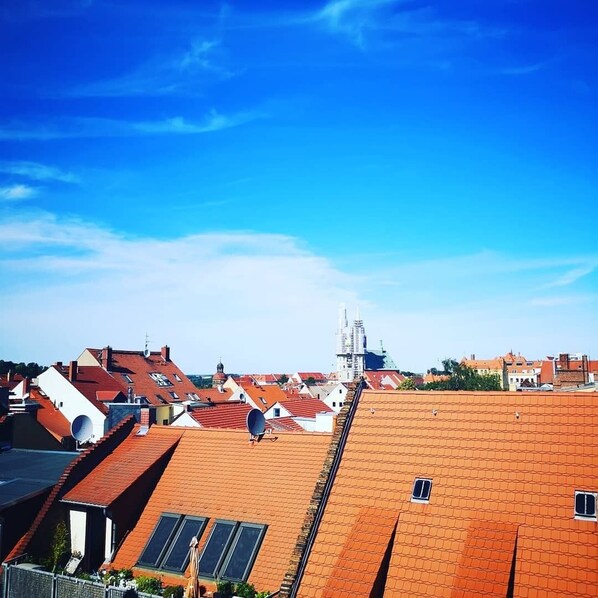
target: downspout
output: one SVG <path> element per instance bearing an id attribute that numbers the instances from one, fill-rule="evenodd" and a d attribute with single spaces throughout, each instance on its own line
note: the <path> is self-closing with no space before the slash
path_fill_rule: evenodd
<path id="1" fill-rule="evenodd" d="M 322 497 L 317 509 L 298 567 L 298 569 L 289 594 L 289 598 L 296 598 L 298 589 L 300 585 L 306 566 L 312 548 L 325 510 L 332 486 L 334 482 L 341 460 L 352 423 L 360 398 L 362 389 L 367 385 L 362 377 L 355 390 L 354 398 L 349 407 L 328 477 L 324 486 Z"/>

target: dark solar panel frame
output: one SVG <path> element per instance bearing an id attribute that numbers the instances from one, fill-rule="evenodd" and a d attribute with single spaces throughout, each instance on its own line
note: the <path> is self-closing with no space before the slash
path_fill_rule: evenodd
<path id="1" fill-rule="evenodd" d="M 176 535 L 171 542 L 169 548 L 160 564 L 160 568 L 172 571 L 183 572 L 186 568 L 189 562 L 190 550 L 190 542 L 194 535 L 199 540 L 205 529 L 208 519 L 204 517 L 185 516 L 183 520 L 179 525 L 177 529 Z"/>
<path id="2" fill-rule="evenodd" d="M 216 520 L 200 556 L 199 567 L 201 577 L 215 578 L 220 570 L 221 566 L 231 544 L 233 537 L 238 526 L 238 522 L 227 520 Z M 228 528 L 228 534 L 224 538 L 221 546 L 215 548 L 215 542 L 219 541 L 219 530 Z M 208 557 L 212 564 L 208 567 L 205 562 Z"/>
<path id="3" fill-rule="evenodd" d="M 157 523 L 145 547 L 138 560 L 138 564 L 145 567 L 157 568 L 173 538 L 175 533 L 183 518 L 182 514 L 163 513 Z M 165 528 L 166 524 L 171 526 Z"/>
<path id="4" fill-rule="evenodd" d="M 233 581 L 246 581 L 248 577 L 260 547 L 267 528 L 267 526 L 262 524 L 241 523 L 237 529 L 233 540 L 220 570 L 220 578 Z M 257 530 L 257 535 L 251 536 L 248 543 L 244 542 L 244 534 Z"/>

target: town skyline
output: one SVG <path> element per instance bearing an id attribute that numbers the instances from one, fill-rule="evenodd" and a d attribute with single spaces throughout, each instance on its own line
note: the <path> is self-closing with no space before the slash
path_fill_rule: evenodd
<path id="1" fill-rule="evenodd" d="M 597 8 L 586 2 L 507 2 L 360 0 L 264 3 L 244 2 L 131 1 L 117 5 L 100 1 L 60 0 L 47 7 L 34 2 L 9 1 L 0 11 L 0 49 L 6 58 L 0 85 L 0 311 L 0 357 L 43 364 L 73 359 L 87 346 L 143 350 L 147 333 L 152 351 L 168 343 L 178 364 L 189 374 L 212 370 L 220 358 L 231 372 L 334 370 L 337 306 L 346 303 L 350 320 L 359 305 L 371 349 L 381 341 L 400 369 L 423 372 L 449 357 L 494 357 L 512 350 L 535 360 L 560 351 L 598 356 L 598 254 L 595 231 L 598 214 Z"/>

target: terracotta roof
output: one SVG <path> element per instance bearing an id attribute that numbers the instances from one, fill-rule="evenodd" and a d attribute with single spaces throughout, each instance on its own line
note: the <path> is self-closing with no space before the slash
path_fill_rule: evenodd
<path id="1" fill-rule="evenodd" d="M 108 508 L 125 491 L 152 466 L 175 446 L 183 432 L 180 428 L 171 430 L 161 426 L 151 426 L 146 435 L 138 435 L 138 425 L 127 438 L 86 477 L 65 494 L 63 501 L 104 507 Z"/>
<path id="2" fill-rule="evenodd" d="M 554 362 L 551 360 L 546 360 L 542 362 L 540 377 L 542 384 L 553 384 L 554 380 Z"/>
<path id="3" fill-rule="evenodd" d="M 266 439 L 251 445 L 244 431 L 185 428 L 181 439 L 139 521 L 126 538 L 110 566 L 117 568 L 130 568 L 135 566 L 162 513 L 174 513 L 208 518 L 207 526 L 199 540 L 199 547 L 202 551 L 216 519 L 268 525 L 267 529 L 248 579 L 258 590 L 275 590 L 282 582 L 315 485 L 323 465 L 331 436 L 327 434 L 315 435 L 278 432 L 276 441 Z M 185 584 L 184 578 L 164 575 L 165 583 Z M 137 568 L 137 573 L 148 574 L 147 570 Z M 175 429 L 163 428 L 167 432 Z"/>
<path id="4" fill-rule="evenodd" d="M 247 414 L 251 411 L 252 407 L 245 403 L 235 403 L 224 403 L 211 406 L 199 407 L 189 412 L 189 415 L 203 427 L 208 428 L 217 428 L 240 429 L 246 430 L 246 426 Z"/>
<path id="5" fill-rule="evenodd" d="M 511 565 L 514 561 L 514 596 L 595 597 L 598 584 L 596 522 L 573 518 L 575 490 L 598 492 L 598 419 L 590 414 L 595 401 L 583 393 L 435 392 L 427 393 L 363 391 L 297 595 L 303 597 L 318 597 L 334 590 L 334 595 L 369 595 L 362 587 L 362 580 L 372 581 L 376 564 L 381 563 L 376 573 L 384 577 L 388 566 L 383 592 L 374 595 L 422 597 L 426 596 L 481 597 L 507 595 Z M 432 480 L 429 503 L 411 501 L 415 478 Z M 379 530 L 367 539 L 365 528 Z M 397 517 L 396 532 L 393 536 L 392 517 Z M 383 563 L 380 559 L 383 546 L 388 557 Z"/>
<path id="6" fill-rule="evenodd" d="M 275 431 L 284 431 L 301 432 L 305 432 L 305 429 L 298 424 L 296 422 L 292 417 L 280 417 L 268 419 L 266 423 Z"/>
<path id="7" fill-rule="evenodd" d="M 97 396 L 98 391 L 110 391 L 117 392 L 123 389 L 121 385 L 107 372 L 98 366 L 84 366 L 78 365 L 76 379 L 69 382 L 98 409 L 104 414 L 108 413 L 108 408 Z M 64 366 L 60 367 L 56 365 L 51 366 L 58 371 L 68 380 L 69 366 Z"/>
<path id="8" fill-rule="evenodd" d="M 7 387 L 12 391 L 25 377 L 18 373 L 12 373 L 10 380 L 8 378 L 8 374 L 0 375 L 0 387 Z"/>
<path id="9" fill-rule="evenodd" d="M 145 396 L 150 404 L 157 406 L 167 403 L 177 403 L 188 399 L 187 393 L 195 393 L 198 389 L 170 358 L 165 359 L 162 351 L 153 351 L 146 357 L 143 351 L 128 351 L 111 349 L 111 360 L 108 370 L 117 382 L 120 390 L 127 394 L 128 387 L 132 386 L 136 395 Z M 89 348 L 85 350 L 97 359 L 99 364 L 101 360 L 102 349 Z M 177 394 L 174 398 L 171 393 Z"/>
<path id="10" fill-rule="evenodd" d="M 36 416 L 39 423 L 45 428 L 56 438 L 60 440 L 71 436 L 70 423 L 64 415 L 47 396 L 41 394 L 37 388 L 30 388 L 29 398 L 39 404 Z"/>
<path id="11" fill-rule="evenodd" d="M 264 411 L 271 407 L 274 403 L 282 401 L 286 399 L 286 393 L 277 385 L 267 385 L 261 386 L 241 385 L 243 390 L 252 400 L 258 407 Z"/>
<path id="12" fill-rule="evenodd" d="M 96 398 L 103 402 L 126 401 L 127 397 L 121 390 L 116 390 L 104 391 L 100 390 L 96 392 Z"/>
<path id="13" fill-rule="evenodd" d="M 315 418 L 317 413 L 335 413 L 324 402 L 316 398 L 299 398 L 297 399 L 280 401 L 280 405 L 284 407 L 292 416 L 297 417 Z"/>
<path id="14" fill-rule="evenodd" d="M 217 388 L 210 388 L 208 389 L 196 389 L 195 393 L 201 401 L 208 402 L 214 402 L 227 401 L 232 396 L 233 392 L 230 388 L 222 388 L 222 392 Z"/>
<path id="15" fill-rule="evenodd" d="M 296 375 L 300 378 L 302 382 L 306 382 L 308 378 L 313 378 L 315 382 L 320 381 L 326 381 L 327 377 L 323 373 L 319 372 L 297 372 Z"/>
<path id="16" fill-rule="evenodd" d="M 405 380 L 405 376 L 395 371 L 376 370 L 376 371 L 364 371 L 364 377 L 370 388 L 374 389 L 393 390 L 397 388 L 399 384 Z"/>
<path id="17" fill-rule="evenodd" d="M 501 357 L 493 359 L 469 359 L 463 358 L 461 363 L 473 369 L 503 370 L 504 365 L 505 367 L 505 363 L 504 358 Z"/>

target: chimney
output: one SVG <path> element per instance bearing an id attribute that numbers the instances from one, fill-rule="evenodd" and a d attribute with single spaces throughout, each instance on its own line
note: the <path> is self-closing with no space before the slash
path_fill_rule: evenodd
<path id="1" fill-rule="evenodd" d="M 110 371 L 112 368 L 112 349 L 110 346 L 106 346 L 106 347 L 102 349 L 101 361 L 101 365 L 106 371 Z"/>
<path id="2" fill-rule="evenodd" d="M 30 379 L 26 377 L 23 381 L 23 394 L 24 396 L 29 394 L 30 393 L 30 389 L 31 383 Z"/>
<path id="3" fill-rule="evenodd" d="M 561 369 L 566 369 L 566 370 L 570 369 L 569 354 L 567 353 L 565 354 L 559 354 L 559 360 L 561 367 Z"/>
<path id="4" fill-rule="evenodd" d="M 164 361 L 166 362 L 170 362 L 170 349 L 168 345 L 166 345 L 161 348 L 161 355 Z"/>
<path id="5" fill-rule="evenodd" d="M 55 366 L 61 373 L 62 371 L 62 367 L 63 365 L 61 361 L 57 361 L 55 364 Z"/>
<path id="6" fill-rule="evenodd" d="M 73 382 L 77 380 L 77 375 L 78 365 L 77 361 L 71 361 L 69 365 L 69 371 L 68 376 L 70 381 Z"/>
<path id="7" fill-rule="evenodd" d="M 140 425 L 143 426 L 149 427 L 150 423 L 150 410 L 148 406 L 145 406 L 140 408 Z"/>

